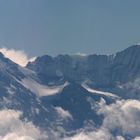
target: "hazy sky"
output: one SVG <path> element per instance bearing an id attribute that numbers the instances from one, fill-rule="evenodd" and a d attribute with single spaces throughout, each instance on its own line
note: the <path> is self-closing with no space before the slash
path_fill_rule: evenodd
<path id="1" fill-rule="evenodd" d="M 37 55 L 48 54 L 53 55 L 67 53 L 75 53 L 79 52 L 88 54 L 91 53 L 110 54 L 122 49 L 126 48 L 131 45 L 140 42 L 140 0 L 0 0 L 0 45 L 1 47 L 5 46 L 9 48 L 24 50 L 31 56 Z"/>

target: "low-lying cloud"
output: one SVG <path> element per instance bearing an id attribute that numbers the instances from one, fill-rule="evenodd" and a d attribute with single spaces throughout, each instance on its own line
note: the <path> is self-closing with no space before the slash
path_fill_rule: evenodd
<path id="1" fill-rule="evenodd" d="M 5 109 L 0 111 L 0 140 L 41 140 L 39 139 L 45 140 L 47 139 L 47 135 L 44 134 L 40 132 L 39 128 L 38 128 L 31 122 L 22 121 L 20 118 L 22 115 L 23 114 L 19 111 L 12 110 L 8 109 Z"/>
<path id="2" fill-rule="evenodd" d="M 102 98 L 101 102 L 98 103 L 99 107 L 97 111 L 97 114 L 105 116 L 104 117 L 103 122 L 101 126 L 97 128 L 93 126 L 94 127 L 90 130 L 86 127 L 79 130 L 74 134 L 70 136 L 65 135 L 64 139 L 60 136 L 59 132 L 54 131 L 54 139 L 60 140 L 129 140 L 125 137 L 129 137 L 129 139 L 136 140 L 140 140 L 140 101 L 134 100 L 119 100 L 114 103 L 110 105 L 107 105 L 105 101 L 104 102 Z M 49 140 L 52 135 L 50 137 L 48 132 L 48 134 L 41 132 L 39 128 L 35 126 L 32 122 L 23 121 L 19 118 L 22 116 L 22 112 L 8 109 L 5 109 L 0 111 L 0 140 Z M 60 114 L 61 114 L 61 117 L 67 118 L 71 117 L 70 112 L 66 111 L 59 107 L 55 107 L 56 111 Z"/>
<path id="3" fill-rule="evenodd" d="M 104 117 L 103 124 L 98 128 L 93 128 L 93 130 L 89 131 L 90 130 L 83 129 L 74 135 L 70 137 L 65 138 L 65 140 L 129 140 L 125 137 L 129 137 L 129 139 L 134 140 L 140 140 L 140 101 L 134 100 L 120 100 L 115 103 L 108 105 L 104 102 L 102 100 L 100 104 L 99 102 L 99 109 L 97 112 L 99 115 L 103 115 Z"/>
<path id="4" fill-rule="evenodd" d="M 115 103 L 111 105 L 102 106 L 98 113 L 104 115 L 105 118 L 104 119 L 102 127 L 106 129 L 110 132 L 116 132 L 121 135 L 126 136 L 136 137 L 140 136 L 140 102 L 136 100 L 121 100 L 123 101 L 118 101 Z"/>

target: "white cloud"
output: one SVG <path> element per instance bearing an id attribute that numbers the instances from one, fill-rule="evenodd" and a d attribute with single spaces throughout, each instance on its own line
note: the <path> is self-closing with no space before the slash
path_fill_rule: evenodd
<path id="1" fill-rule="evenodd" d="M 30 61 L 31 61 L 35 60 L 35 57 L 30 59 L 29 59 L 27 55 L 24 51 L 20 50 L 17 50 L 5 48 L 0 48 L 0 52 L 4 54 L 4 56 L 10 59 L 14 62 L 22 66 L 26 66 L 26 64 Z"/>
<path id="2" fill-rule="evenodd" d="M 140 140 L 140 137 L 137 137 L 133 140 Z"/>
<path id="3" fill-rule="evenodd" d="M 103 130 L 97 130 L 99 131 L 87 132 L 81 132 L 71 137 L 63 139 L 66 140 L 109 140 L 113 137 L 110 135 L 111 134 Z"/>
<path id="4" fill-rule="evenodd" d="M 35 61 L 37 57 L 33 57 L 29 59 L 29 62 L 34 62 Z"/>
<path id="5" fill-rule="evenodd" d="M 21 120 L 20 119 L 20 118 L 22 114 L 20 111 L 11 110 L 7 109 L 4 110 L 1 110 L 0 113 L 0 140 L 41 140 L 39 139 L 46 140 L 47 138 L 48 137 L 44 134 L 40 132 L 39 128 L 35 127 L 32 122 L 25 122 Z"/>
<path id="6" fill-rule="evenodd" d="M 110 105 L 107 105 L 105 102 L 101 101 L 102 102 L 97 104 L 100 106 L 98 111 L 97 112 L 98 114 L 102 114 L 104 117 L 103 124 L 98 128 L 94 128 L 93 126 L 93 130 L 89 131 L 89 129 L 84 129 L 83 127 L 82 131 L 78 132 L 74 135 L 70 137 L 65 138 L 64 140 L 110 140 L 108 139 L 115 140 L 127 140 L 123 137 L 126 135 L 128 135 L 135 138 L 132 140 L 140 140 L 140 101 L 134 100 L 118 100 L 120 101 L 115 101 L 117 102 Z M 112 132 L 114 129 L 115 133 L 117 129 L 121 132 L 116 135 L 117 136 L 113 136 Z"/>
<path id="7" fill-rule="evenodd" d="M 140 101 L 134 100 L 121 100 L 123 101 L 118 101 L 115 103 L 111 105 L 102 106 L 98 113 L 104 115 L 105 119 L 104 119 L 102 127 L 108 129 L 110 131 L 116 130 L 116 129 L 120 131 L 123 135 L 129 135 L 133 137 L 140 136 L 140 105 Z"/>
<path id="8" fill-rule="evenodd" d="M 28 136 L 21 136 L 21 137 L 15 134 L 16 133 L 13 133 L 9 134 L 5 136 L 2 138 L 0 138 L 0 140 L 36 140 Z"/>
<path id="9" fill-rule="evenodd" d="M 117 136 L 116 139 L 117 140 L 125 140 L 125 138 L 121 136 Z"/>
<path id="10" fill-rule="evenodd" d="M 82 57 L 87 56 L 87 54 L 78 52 L 78 53 L 73 54 L 75 55 L 82 56 Z"/>
<path id="11" fill-rule="evenodd" d="M 55 108 L 57 112 L 63 119 L 67 119 L 68 118 L 72 119 L 72 116 L 69 111 L 65 110 L 61 107 L 55 107 Z"/>
<path id="12" fill-rule="evenodd" d="M 140 140 L 140 117 L 139 119 L 140 113 L 140 101 L 134 100 L 120 100 L 108 106 L 102 98 L 101 103 L 98 103 L 99 107 L 97 111 L 98 114 L 102 114 L 104 117 L 103 124 L 98 128 L 94 128 L 94 125 L 91 131 L 87 128 L 80 129 L 75 135 L 68 137 L 66 137 L 62 140 L 110 140 L 108 139 L 117 140 L 126 140 L 123 135 L 129 135 L 135 138 L 132 140 Z M 5 109 L 0 111 L 0 140 L 41 140 L 45 140 L 49 139 L 49 135 L 47 135 L 41 132 L 39 128 L 38 128 L 31 122 L 24 121 L 20 120 L 22 113 L 19 111 Z M 62 119 L 63 118 L 72 118 L 71 114 L 67 111 L 60 107 L 56 107 L 55 109 Z M 113 136 L 112 131 L 118 129 L 121 131 L 116 135 L 118 136 Z M 59 140 L 60 139 L 62 139 L 58 133 L 55 137 Z"/>
<path id="13" fill-rule="evenodd" d="M 100 103 L 98 103 L 99 107 L 99 111 L 98 109 L 97 112 L 98 114 L 102 114 L 104 117 L 103 124 L 98 128 L 94 128 L 94 125 L 92 129 L 92 130 L 88 128 L 83 129 L 85 128 L 79 130 L 75 135 L 62 139 L 59 134 L 61 132 L 54 132 L 58 133 L 54 136 L 55 138 L 53 139 L 72 140 L 110 140 L 108 139 L 115 140 L 126 140 L 123 135 L 129 135 L 135 138 L 132 139 L 135 140 L 140 140 L 140 117 L 139 119 L 140 113 L 140 101 L 134 100 L 123 100 L 115 101 L 117 102 L 110 105 L 107 105 L 103 99 L 102 99 Z M 24 121 L 20 120 L 22 113 L 19 111 L 4 109 L 5 110 L 0 110 L 0 140 L 45 140 L 49 139 L 49 135 L 47 138 L 47 135 L 41 132 L 39 128 L 37 127 L 31 122 Z M 60 107 L 55 107 L 56 110 L 60 116 L 61 117 L 65 119 L 66 118 L 72 117 L 70 113 L 62 108 Z M 121 131 L 116 135 L 118 136 L 113 136 L 112 131 L 118 129 Z"/>

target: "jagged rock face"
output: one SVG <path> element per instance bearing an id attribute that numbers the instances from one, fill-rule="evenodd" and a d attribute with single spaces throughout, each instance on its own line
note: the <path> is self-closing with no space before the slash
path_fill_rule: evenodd
<path id="1" fill-rule="evenodd" d="M 119 83 L 124 83 L 130 80 L 133 80 L 138 74 L 139 76 L 140 62 L 140 47 L 136 45 L 116 54 L 116 56 L 110 55 L 112 56 L 101 55 L 97 55 L 81 56 L 79 60 L 75 57 L 67 55 L 60 55 L 56 57 L 46 56 L 41 57 L 37 58 L 34 62 L 28 64 L 27 67 L 28 68 L 37 72 L 40 77 L 44 77 L 48 79 L 59 79 L 63 78 L 68 80 L 80 82 L 86 80 L 91 80 L 93 85 L 99 87 L 112 87 Z"/>
<path id="2" fill-rule="evenodd" d="M 79 59 L 76 57 L 71 56 L 67 55 L 60 55 L 54 58 L 49 56 L 49 60 L 48 58 L 47 60 L 48 56 L 45 56 L 37 58 L 36 61 L 28 64 L 27 67 L 28 68 L 37 72 L 40 77 L 42 78 L 41 75 L 45 76 L 48 79 L 54 79 L 54 76 L 56 79 L 60 79 L 62 78 L 67 80 L 70 81 L 82 82 L 83 81 L 89 79 L 95 82 L 97 83 L 95 84 L 102 82 L 102 84 L 105 80 L 107 83 L 107 76 L 108 72 L 107 70 L 109 66 L 112 62 L 112 58 L 104 55 L 93 55 L 82 57 Z"/>
<path id="3" fill-rule="evenodd" d="M 88 62 L 87 72 L 88 80 L 89 78 L 92 82 L 93 80 L 94 86 L 101 86 L 106 87 L 104 86 L 109 86 L 111 85 L 110 80 L 110 65 L 113 63 L 112 56 L 100 55 L 92 55 L 88 57 L 87 64 Z"/>
<path id="4" fill-rule="evenodd" d="M 117 80 L 115 81 L 122 82 L 126 82 L 133 79 L 134 78 L 139 75 L 140 69 L 140 46 L 136 45 L 137 46 L 133 46 L 121 52 L 117 53 L 115 59 L 114 57 L 114 62 L 112 66 L 112 81 Z"/>

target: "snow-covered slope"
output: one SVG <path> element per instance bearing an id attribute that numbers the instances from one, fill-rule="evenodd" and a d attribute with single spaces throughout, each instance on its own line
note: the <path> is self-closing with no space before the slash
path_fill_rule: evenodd
<path id="1" fill-rule="evenodd" d="M 58 93 L 63 92 L 61 91 L 65 88 L 64 87 L 68 85 L 68 82 L 65 82 L 64 84 L 57 86 L 49 86 L 40 84 L 34 80 L 33 79 L 29 79 L 28 77 L 28 79 L 24 78 L 25 79 L 21 79 L 23 80 L 18 82 L 22 84 L 20 85 L 22 85 L 26 88 L 30 90 L 30 91 L 34 93 L 38 96 L 40 97 L 45 96 L 49 96 L 54 95 Z"/>
<path id="2" fill-rule="evenodd" d="M 118 98 L 120 97 L 112 93 L 98 90 L 96 89 L 90 88 L 87 84 L 83 83 L 82 85 L 83 89 L 84 87 L 88 92 L 102 95 L 108 96 L 114 98 Z"/>

